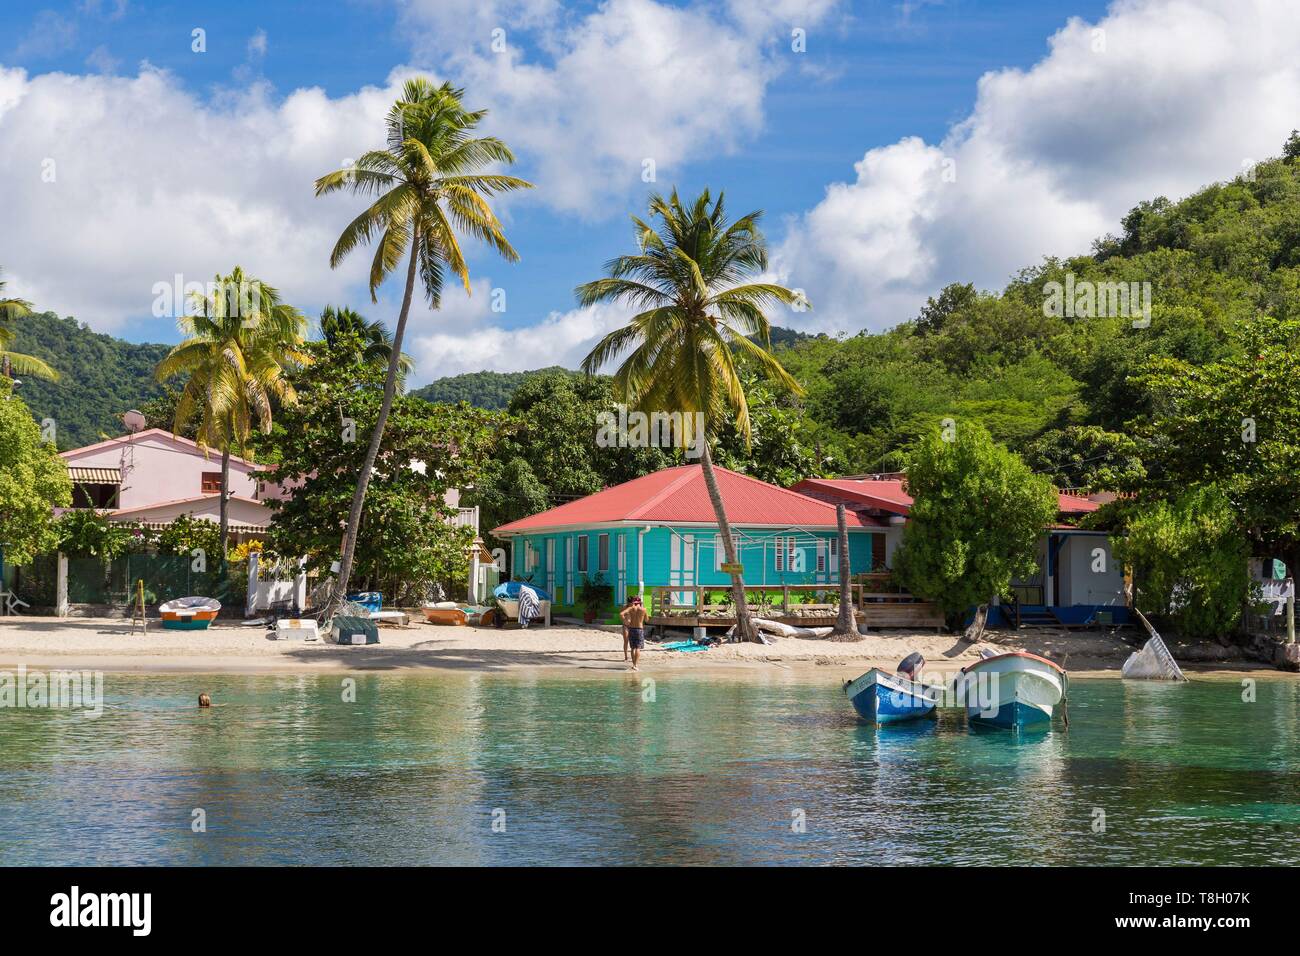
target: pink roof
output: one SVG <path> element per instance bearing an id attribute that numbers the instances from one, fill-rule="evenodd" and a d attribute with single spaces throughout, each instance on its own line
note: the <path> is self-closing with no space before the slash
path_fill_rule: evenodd
<path id="1" fill-rule="evenodd" d="M 201 453 L 200 447 L 195 441 L 161 428 L 152 428 L 68 450 L 59 453 L 61 457 L 68 459 L 92 451 L 111 446 L 118 446 L 128 443 L 134 443 L 147 436 L 160 436 Z M 264 470 L 266 466 L 231 453 L 230 459 L 232 463 L 244 464 L 256 470 Z M 219 449 L 209 449 L 210 452 L 217 452 L 219 458 Z"/>
<path id="2" fill-rule="evenodd" d="M 796 491 L 830 500 L 844 500 L 851 503 L 904 515 L 909 514 L 913 499 L 904 489 L 905 481 L 901 479 L 805 479 L 792 487 Z M 1077 515 L 1097 511 L 1099 504 L 1086 498 L 1058 492 L 1058 512 L 1063 515 Z"/>
<path id="3" fill-rule="evenodd" d="M 496 528 L 493 533 L 518 533 L 547 528 L 613 523 L 717 523 L 708 495 L 701 465 L 695 464 L 668 468 L 601 491 L 581 499 Z M 775 527 L 836 527 L 836 506 L 717 466 L 714 470 L 730 523 L 740 525 Z M 850 527 L 879 527 L 878 520 L 849 511 L 848 519 Z"/>

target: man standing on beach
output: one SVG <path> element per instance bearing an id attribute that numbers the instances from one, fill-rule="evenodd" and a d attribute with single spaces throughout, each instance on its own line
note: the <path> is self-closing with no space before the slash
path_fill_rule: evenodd
<path id="1" fill-rule="evenodd" d="M 627 606 L 621 611 L 620 616 L 626 632 L 627 642 L 631 652 L 631 670 L 637 671 L 640 651 L 644 645 L 644 625 L 647 615 L 640 597 L 636 595 Z"/>

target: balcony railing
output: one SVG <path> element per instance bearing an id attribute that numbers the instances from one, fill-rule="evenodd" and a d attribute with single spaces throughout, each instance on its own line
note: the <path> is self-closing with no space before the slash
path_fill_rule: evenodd
<path id="1" fill-rule="evenodd" d="M 457 527 L 467 527 L 472 529 L 477 537 L 479 529 L 479 507 L 471 508 L 459 508 L 456 515 L 452 520 L 453 525 Z"/>

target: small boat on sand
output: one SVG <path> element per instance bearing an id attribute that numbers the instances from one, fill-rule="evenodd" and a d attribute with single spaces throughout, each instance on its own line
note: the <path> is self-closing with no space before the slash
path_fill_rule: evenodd
<path id="1" fill-rule="evenodd" d="M 463 608 L 452 602 L 444 602 L 433 604 L 425 604 L 422 609 L 428 623 L 442 625 L 462 626 L 468 624 L 468 614 Z"/>
<path id="2" fill-rule="evenodd" d="M 169 629 L 207 629 L 220 611 L 222 605 L 216 599 L 199 596 L 189 596 L 171 600 L 159 605 L 159 613 L 163 627 Z"/>
<path id="3" fill-rule="evenodd" d="M 1023 651 L 1012 651 L 990 654 L 962 669 L 955 679 L 953 689 L 956 700 L 963 704 L 972 723 L 1014 729 L 1050 723 L 1055 706 L 1063 700 L 1068 689 L 1068 678 L 1064 669 L 1048 659 Z"/>
<path id="4" fill-rule="evenodd" d="M 881 725 L 916 719 L 932 714 L 937 702 L 936 689 L 922 684 L 919 679 L 925 659 L 918 654 L 913 654 L 900 663 L 898 674 L 891 674 L 878 668 L 873 668 L 855 680 L 845 683 L 844 690 L 857 713 L 865 720 Z"/>

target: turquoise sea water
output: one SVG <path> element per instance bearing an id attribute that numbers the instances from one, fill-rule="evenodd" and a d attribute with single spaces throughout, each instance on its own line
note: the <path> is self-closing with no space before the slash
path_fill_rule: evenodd
<path id="1" fill-rule="evenodd" d="M 959 714 L 879 730 L 859 722 L 836 684 L 660 677 L 650 701 L 636 676 L 596 680 L 485 675 L 356 675 L 356 702 L 344 702 L 342 676 L 136 676 L 107 674 L 103 716 L 88 720 L 75 711 L 0 709 L 0 864 L 961 864 L 965 863 L 1300 864 L 1300 681 L 1260 679 L 1253 702 L 1243 702 L 1241 681 L 1213 678 L 1176 686 L 1077 679 L 1071 684 L 1070 727 L 1018 737 L 1004 731 L 970 730 Z M 201 689 L 218 705 L 202 712 L 193 704 Z M 206 832 L 192 832 L 195 808 L 206 813 Z"/>

